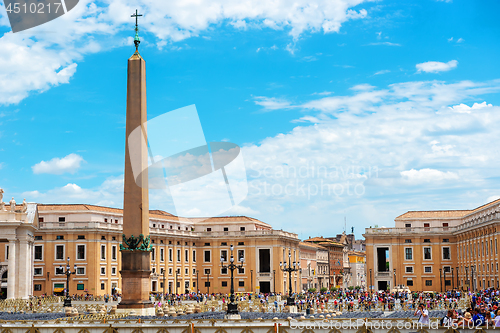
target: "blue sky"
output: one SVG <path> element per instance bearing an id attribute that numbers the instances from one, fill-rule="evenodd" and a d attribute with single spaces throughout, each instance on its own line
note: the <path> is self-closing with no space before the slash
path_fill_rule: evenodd
<path id="1" fill-rule="evenodd" d="M 346 215 L 348 228 L 354 225 L 357 236 L 369 225 L 392 226 L 394 218 L 408 210 L 469 209 L 499 197 L 499 109 L 500 71 L 498 67 L 500 26 L 496 17 L 500 6 L 497 1 L 364 1 L 360 0 L 296 1 L 292 8 L 287 2 L 249 1 L 183 1 L 157 2 L 114 0 L 98 2 L 83 0 L 66 15 L 38 27 L 12 35 L 4 7 L 0 6 L 0 45 L 3 54 L 0 63 L 0 186 L 6 191 L 4 198 L 46 203 L 87 203 L 122 207 L 127 58 L 134 52 L 132 41 L 134 20 L 129 16 L 138 8 L 141 13 L 141 54 L 147 61 L 148 118 L 195 103 L 207 141 L 230 141 L 241 146 L 250 184 L 248 198 L 225 214 L 250 215 L 279 228 L 295 232 L 301 237 L 341 233 Z M 152 195 L 151 207 L 174 212 L 172 202 L 161 195 Z M 336 193 L 321 193 L 321 186 L 334 186 Z"/>

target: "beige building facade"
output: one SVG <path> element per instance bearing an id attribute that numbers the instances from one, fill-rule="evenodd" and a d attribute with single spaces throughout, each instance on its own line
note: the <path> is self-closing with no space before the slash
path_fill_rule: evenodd
<path id="1" fill-rule="evenodd" d="M 492 287 L 499 288 L 498 269 L 499 256 L 497 247 L 500 228 L 500 199 L 474 209 L 466 210 L 432 211 L 410 211 L 396 218 L 394 228 L 369 228 L 365 229 L 367 265 L 367 282 L 376 290 L 384 290 L 399 285 L 407 285 L 411 290 L 424 291 L 444 291 L 456 288 L 464 290 L 474 290 Z"/>
<path id="2" fill-rule="evenodd" d="M 272 229 L 270 225 L 259 220 L 244 216 L 207 218 L 181 218 L 159 210 L 150 210 L 150 232 L 153 249 L 151 253 L 151 292 L 182 293 L 189 292 L 230 293 L 230 272 L 222 266 L 227 264 L 231 255 L 230 246 L 234 246 L 233 255 L 237 263 L 243 259 L 243 268 L 234 272 L 235 292 L 284 292 L 288 290 L 288 277 L 279 268 L 279 261 L 288 260 L 288 251 L 292 256 L 292 261 L 299 261 L 299 241 L 296 234 Z M 68 257 L 71 267 L 76 264 L 76 274 L 70 276 L 70 294 L 85 294 L 102 295 L 120 291 L 122 287 L 120 278 L 121 258 L 119 246 L 122 241 L 122 210 L 113 208 L 90 205 L 46 205 L 38 204 L 38 226 L 34 238 L 34 254 L 33 295 L 40 295 L 63 291 L 66 287 L 66 276 L 64 272 Z M 292 275 L 292 286 L 295 291 L 300 285 L 299 273 L 295 271 Z"/>

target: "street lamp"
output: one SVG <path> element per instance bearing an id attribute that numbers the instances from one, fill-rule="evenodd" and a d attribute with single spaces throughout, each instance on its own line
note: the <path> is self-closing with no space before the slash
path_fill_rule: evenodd
<path id="1" fill-rule="evenodd" d="M 397 288 L 396 274 L 396 270 L 394 267 L 393 271 L 394 275 L 394 288 Z"/>
<path id="2" fill-rule="evenodd" d="M 373 286 L 372 273 L 372 269 L 369 269 L 370 273 L 370 295 L 371 297 Z"/>
<path id="3" fill-rule="evenodd" d="M 208 269 L 206 269 L 207 281 L 206 285 L 207 287 L 207 298 L 208 296 L 209 295 L 210 295 L 209 291 L 210 285 L 209 276 L 210 270 Z"/>
<path id="4" fill-rule="evenodd" d="M 441 268 L 439 269 L 440 275 L 440 289 L 441 293 L 443 291 L 442 284 L 442 270 Z"/>
<path id="5" fill-rule="evenodd" d="M 197 294 L 199 294 L 199 270 L 196 270 L 197 284 Z"/>
<path id="6" fill-rule="evenodd" d="M 165 299 L 166 291 L 165 293 L 166 287 L 166 271 L 164 267 L 163 269 L 163 299 Z"/>
<path id="7" fill-rule="evenodd" d="M 178 283 L 179 285 L 178 279 L 179 269 L 176 269 L 175 278 L 175 294 L 178 295 Z"/>
<path id="8" fill-rule="evenodd" d="M 273 293 L 276 294 L 275 283 L 275 270 L 273 270 Z"/>
<path id="9" fill-rule="evenodd" d="M 295 305 L 295 301 L 293 297 L 292 296 L 292 284 L 291 273 L 299 270 L 300 268 L 300 261 L 298 264 L 294 261 L 292 266 L 291 257 L 291 250 L 289 250 L 289 254 L 288 259 L 289 257 L 288 266 L 286 262 L 280 262 L 280 269 L 284 272 L 288 272 L 289 278 L 289 296 L 287 299 L 287 305 L 289 306 L 293 306 Z"/>
<path id="10" fill-rule="evenodd" d="M 70 257 L 67 258 L 67 263 L 65 272 L 64 272 L 67 277 L 66 292 L 66 297 L 63 304 L 64 307 L 70 307 L 72 306 L 71 301 L 71 299 L 69 295 L 69 279 L 70 275 L 75 274 L 76 274 L 76 271 L 77 267 L 75 262 L 74 266 L 74 270 L 72 273 L 70 270 Z M 61 270 L 63 269 L 62 265 L 60 265 L 59 268 Z"/>
<path id="11" fill-rule="evenodd" d="M 452 286 L 452 290 L 454 290 L 454 269 L 452 266 L 451 271 L 451 272 L 452 278 L 451 276 Z"/>
<path id="12" fill-rule="evenodd" d="M 233 301 L 235 301 L 234 294 L 234 270 L 243 268 L 244 258 L 244 257 L 239 258 L 239 261 L 242 263 L 239 265 L 234 264 L 234 259 L 233 252 L 234 248 L 232 244 L 230 246 L 231 255 L 230 257 L 230 261 L 229 265 L 224 266 L 224 259 L 222 256 L 220 259 L 222 268 L 230 269 L 231 273 L 230 298 L 230 302 L 228 305 L 227 314 L 230 315 L 236 315 L 240 312 L 238 312 L 237 304 Z"/>

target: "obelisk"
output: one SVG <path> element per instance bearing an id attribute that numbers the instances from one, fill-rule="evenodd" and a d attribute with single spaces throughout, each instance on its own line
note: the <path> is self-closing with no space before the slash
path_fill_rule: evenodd
<path id="1" fill-rule="evenodd" d="M 138 315 L 155 315 L 154 306 L 149 299 L 150 285 L 150 252 L 151 248 L 149 234 L 149 213 L 147 160 L 147 123 L 145 62 L 138 51 L 139 41 L 137 19 L 140 15 L 136 12 L 132 17 L 136 17 L 136 33 L 134 41 L 136 51 L 128 60 L 126 127 L 126 144 L 124 184 L 123 225 L 123 242 L 120 246 L 122 267 L 120 272 L 122 279 L 122 299 L 118 306 L 118 312 L 134 311 Z M 136 136 L 129 135 L 137 128 L 141 128 L 142 135 Z M 139 175 L 134 175 L 132 164 L 136 169 L 145 170 Z"/>

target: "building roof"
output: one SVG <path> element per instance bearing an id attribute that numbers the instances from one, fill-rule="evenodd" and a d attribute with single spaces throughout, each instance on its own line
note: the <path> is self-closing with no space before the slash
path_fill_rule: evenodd
<path id="1" fill-rule="evenodd" d="M 299 241 L 299 247 L 309 247 L 327 251 L 327 247 L 326 249 L 324 246 L 314 243 L 309 242 L 305 242 L 301 241 L 300 243 Z"/>
<path id="2" fill-rule="evenodd" d="M 319 244 L 325 246 L 344 246 L 343 244 L 336 242 L 332 240 L 326 239 L 322 237 L 313 237 L 315 238 L 310 238 L 303 241 L 306 242 L 307 242 Z"/>
<path id="3" fill-rule="evenodd" d="M 179 217 L 161 210 L 149 210 L 150 217 L 155 218 L 165 218 L 189 223 L 218 222 L 252 222 L 271 227 L 270 225 L 257 219 L 245 216 L 227 216 L 203 218 L 187 218 Z M 113 208 L 95 205 L 85 204 L 38 204 L 38 208 L 39 212 L 60 211 L 93 211 L 109 213 L 123 214 L 123 210 L 119 208 Z"/>
<path id="4" fill-rule="evenodd" d="M 425 211 L 409 211 L 395 218 L 395 220 L 411 219 L 422 218 L 461 218 L 467 215 L 475 213 L 483 209 L 487 208 L 496 204 L 500 203 L 500 199 L 497 199 L 471 210 L 447 210 Z"/>

